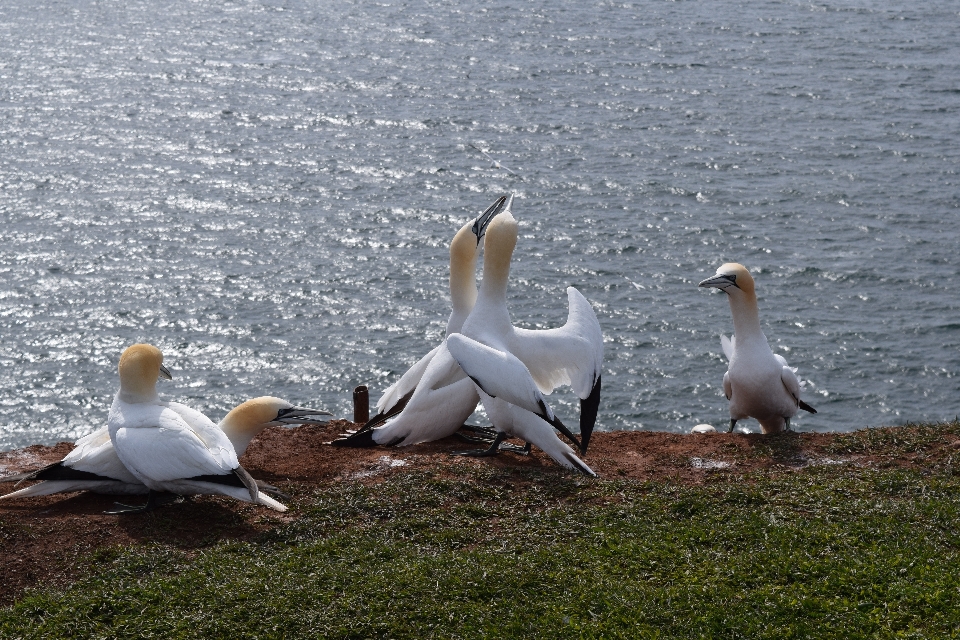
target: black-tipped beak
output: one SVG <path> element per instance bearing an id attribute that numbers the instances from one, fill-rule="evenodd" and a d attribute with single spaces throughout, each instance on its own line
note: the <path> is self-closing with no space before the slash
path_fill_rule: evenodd
<path id="1" fill-rule="evenodd" d="M 279 411 L 277 416 L 274 421 L 284 424 L 323 424 L 333 419 L 333 414 L 327 411 L 298 407 L 290 407 Z"/>
<path id="2" fill-rule="evenodd" d="M 704 280 L 699 283 L 698 287 L 712 287 L 724 290 L 732 286 L 733 287 L 739 288 L 736 282 L 736 274 L 718 274 L 710 278 Z"/>
<path id="3" fill-rule="evenodd" d="M 498 200 L 481 214 L 475 221 L 471 230 L 476 235 L 478 245 L 485 234 L 485 230 L 494 217 L 504 210 L 507 200 L 507 196 L 501 196 Z M 510 198 L 512 202 L 512 196 Z"/>
<path id="4" fill-rule="evenodd" d="M 161 363 L 159 373 L 159 377 L 168 380 L 172 380 L 173 378 L 169 370 Z"/>

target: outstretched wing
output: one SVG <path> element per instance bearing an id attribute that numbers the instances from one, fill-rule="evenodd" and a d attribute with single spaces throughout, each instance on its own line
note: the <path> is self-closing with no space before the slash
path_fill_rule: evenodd
<path id="1" fill-rule="evenodd" d="M 534 330 L 516 329 L 508 345 L 509 350 L 526 366 L 541 392 L 548 394 L 560 385 L 569 384 L 582 400 L 589 397 L 600 377 L 603 357 L 603 339 L 599 323 L 589 302 L 573 287 L 568 287 L 568 318 L 566 324 L 560 328 L 547 330 Z"/>
<path id="2" fill-rule="evenodd" d="M 526 366 L 541 392 L 549 395 L 558 385 L 569 384 L 581 400 L 580 430 L 582 441 L 581 450 L 585 452 L 595 425 L 600 401 L 603 338 L 598 320 L 590 304 L 578 290 L 571 286 L 567 288 L 568 300 L 568 318 L 565 325 L 557 329 L 538 331 L 515 329 L 509 348 Z"/>

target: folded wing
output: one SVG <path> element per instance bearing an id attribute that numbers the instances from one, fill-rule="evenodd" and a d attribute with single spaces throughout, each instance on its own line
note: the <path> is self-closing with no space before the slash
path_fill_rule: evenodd
<path id="1" fill-rule="evenodd" d="M 508 352 L 492 348 L 460 334 L 453 334 L 447 340 L 448 350 L 463 370 L 483 392 L 492 397 L 497 398 L 538 415 L 551 422 L 554 418 L 552 410 L 546 405 L 544 397 L 527 368 L 517 357 Z"/>
<path id="2" fill-rule="evenodd" d="M 190 425 L 176 410 L 164 408 L 157 412 L 154 425 L 134 428 L 119 427 L 114 437 L 116 449 L 120 459 L 134 475 L 158 482 L 165 482 L 207 475 L 223 475 L 232 473 L 239 465 L 235 451 L 224 433 L 211 422 L 209 429 L 204 425 Z"/>
<path id="3" fill-rule="evenodd" d="M 442 345 L 438 345 L 407 370 L 398 381 L 386 389 L 376 404 L 378 414 L 385 414 L 404 398 L 409 396 L 415 390 L 428 366 Z"/>
<path id="4" fill-rule="evenodd" d="M 735 347 L 735 336 L 728 337 L 724 335 L 721 335 L 721 343 L 722 349 L 728 361 L 731 361 L 733 358 Z"/>
<path id="5" fill-rule="evenodd" d="M 124 466 L 117 454 L 111 441 L 108 428 L 104 427 L 78 440 L 75 447 L 62 461 L 63 465 L 79 471 L 83 471 L 133 484 L 140 484 L 139 480 Z"/>

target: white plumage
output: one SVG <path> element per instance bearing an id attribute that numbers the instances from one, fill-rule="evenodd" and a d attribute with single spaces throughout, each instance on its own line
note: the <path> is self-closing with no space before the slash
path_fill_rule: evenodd
<path id="1" fill-rule="evenodd" d="M 567 288 L 569 308 L 567 323 L 560 328 L 543 331 L 519 329 L 512 326 L 506 304 L 506 292 L 512 255 L 517 241 L 518 226 L 508 206 L 488 227 L 484 259 L 484 274 L 477 301 L 462 330 L 461 335 L 451 335 L 446 341 L 451 354 L 477 386 L 485 408 L 497 431 L 503 435 L 519 437 L 543 450 L 561 465 L 591 475 L 596 475 L 555 433 L 554 426 L 565 434 L 585 452 L 595 423 L 600 391 L 600 378 L 603 348 L 601 331 L 594 312 L 584 297 L 573 287 Z M 570 384 L 581 399 L 581 443 L 570 433 L 546 403 L 544 396 L 563 384 Z M 499 439 L 487 453 L 494 453 Z"/>
<path id="2" fill-rule="evenodd" d="M 108 426 L 103 427 L 78 440 L 74 449 L 59 462 L 35 471 L 4 478 L 3 481 L 18 481 L 41 480 L 37 484 L 3 495 L 0 499 L 22 498 L 68 492 L 85 491 L 114 495 L 146 495 L 150 490 L 121 463 L 111 440 Z M 238 457 L 242 456 L 253 437 L 267 427 L 298 424 L 319 424 L 329 421 L 332 416 L 328 412 L 295 406 L 279 397 L 263 396 L 245 402 L 232 409 L 218 425 L 230 441 Z M 258 484 L 263 488 L 272 489 L 269 485 Z"/>
<path id="3" fill-rule="evenodd" d="M 416 363 L 393 385 L 386 390 L 377 404 L 378 414 L 354 435 L 332 442 L 337 446 L 411 445 L 440 439 L 451 435 L 459 429 L 474 411 L 480 399 L 473 385 L 449 353 L 445 340 Z M 459 332 L 477 299 L 476 266 L 481 241 L 491 220 L 511 206 L 507 197 L 501 197 L 475 220 L 464 224 L 450 243 L 450 290 L 453 310 L 448 320 L 446 336 Z"/>
<path id="4" fill-rule="evenodd" d="M 800 408 L 813 413 L 817 411 L 800 399 L 801 386 L 793 368 L 789 367 L 783 357 L 773 353 L 761 329 L 754 280 L 745 267 L 736 263 L 726 263 L 719 268 L 716 275 L 701 282 L 698 286 L 717 288 L 727 293 L 733 318 L 735 334 L 731 339 L 721 335 L 721 345 L 729 363 L 723 378 L 724 393 L 729 401 L 732 431 L 737 421 L 750 417 L 758 420 L 764 433 L 777 433 L 789 428 L 791 419 Z"/>
<path id="5" fill-rule="evenodd" d="M 200 413 L 178 403 L 159 400 L 155 387 L 158 377 L 167 371 L 162 366 L 162 353 L 152 345 L 138 344 L 128 348 L 121 357 L 119 368 L 121 386 L 111 407 L 108 418 L 108 430 L 118 457 L 127 469 L 152 492 L 167 492 L 179 495 L 204 494 L 219 494 L 285 511 L 285 506 L 260 492 L 255 482 L 239 464 L 235 449 L 223 430 Z M 144 508 L 151 507 L 151 499 Z"/>

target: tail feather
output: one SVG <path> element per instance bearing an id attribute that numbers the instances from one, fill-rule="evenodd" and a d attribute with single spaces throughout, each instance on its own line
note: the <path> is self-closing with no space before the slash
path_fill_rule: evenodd
<path id="1" fill-rule="evenodd" d="M 214 476 L 214 481 L 207 480 L 202 476 L 170 483 L 166 490 L 182 495 L 194 495 L 198 494 L 215 495 L 225 495 L 245 502 L 263 505 L 280 512 L 286 511 L 287 507 L 264 493 L 258 489 L 255 499 L 252 499 L 251 491 L 238 480 L 236 475 L 231 474 L 223 476 Z M 230 484 L 223 484 L 221 478 L 226 479 Z"/>
<path id="2" fill-rule="evenodd" d="M 803 401 L 798 399 L 798 404 L 799 408 L 812 414 L 816 414 L 817 410 Z"/>
<path id="3" fill-rule="evenodd" d="M 584 474 L 595 478 L 598 475 L 587 465 L 581 460 L 571 451 L 563 453 L 565 460 L 570 463 L 569 468 L 572 468 Z"/>

